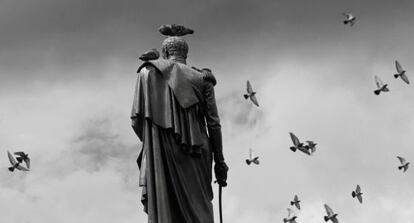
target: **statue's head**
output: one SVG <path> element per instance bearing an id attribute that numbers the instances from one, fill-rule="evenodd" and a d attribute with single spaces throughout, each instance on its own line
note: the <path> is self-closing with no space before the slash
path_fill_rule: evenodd
<path id="1" fill-rule="evenodd" d="M 185 40 L 179 37 L 173 36 L 174 37 L 169 37 L 163 41 L 162 46 L 162 57 L 165 59 L 170 59 L 171 57 L 176 59 L 180 59 L 185 61 L 187 57 L 189 47 Z"/>

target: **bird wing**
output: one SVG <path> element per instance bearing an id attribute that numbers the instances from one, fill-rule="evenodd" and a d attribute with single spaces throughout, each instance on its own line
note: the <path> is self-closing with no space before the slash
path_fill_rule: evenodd
<path id="1" fill-rule="evenodd" d="M 256 157 L 251 161 L 257 165 L 259 165 L 260 164 L 259 157 Z"/>
<path id="2" fill-rule="evenodd" d="M 24 161 L 26 164 L 27 168 L 31 169 L 30 168 L 30 158 L 26 158 L 28 159 L 24 159 Z"/>
<path id="3" fill-rule="evenodd" d="M 10 152 L 8 150 L 8 157 L 10 162 L 13 166 L 17 164 L 17 162 Z"/>
<path id="4" fill-rule="evenodd" d="M 296 202 L 299 201 L 298 196 L 296 194 L 294 197 L 294 201 Z"/>
<path id="5" fill-rule="evenodd" d="M 356 188 L 356 192 L 358 195 L 361 191 L 361 189 L 359 185 L 358 184 Z"/>
<path id="6" fill-rule="evenodd" d="M 395 63 L 397 72 L 398 72 L 398 74 L 402 73 L 403 71 L 402 67 L 398 61 L 396 59 Z"/>
<path id="7" fill-rule="evenodd" d="M 29 171 L 29 169 L 21 165 L 17 165 L 16 168 L 17 169 L 23 171 Z"/>
<path id="8" fill-rule="evenodd" d="M 258 107 L 259 107 L 259 104 L 255 95 L 251 95 L 250 98 L 250 99 L 253 103 L 254 104 Z"/>
<path id="9" fill-rule="evenodd" d="M 358 194 L 357 197 L 360 203 L 362 203 L 363 202 L 362 195 Z"/>
<path id="10" fill-rule="evenodd" d="M 408 84 L 410 83 L 407 76 L 406 76 L 403 72 L 400 76 L 403 81 Z"/>
<path id="11" fill-rule="evenodd" d="M 333 210 L 326 204 L 324 204 L 325 209 L 327 213 L 328 217 L 333 215 Z"/>
<path id="12" fill-rule="evenodd" d="M 336 217 L 332 217 L 334 218 L 331 218 L 331 221 L 334 223 L 338 223 L 338 221 Z"/>
<path id="13" fill-rule="evenodd" d="M 14 152 L 14 154 L 19 156 L 24 157 L 26 154 L 24 152 L 20 151 L 18 152 Z"/>
<path id="14" fill-rule="evenodd" d="M 247 80 L 247 93 L 249 93 L 249 94 L 253 92 L 253 90 L 249 80 Z"/>
<path id="15" fill-rule="evenodd" d="M 402 165 L 404 165 L 406 162 L 405 158 L 398 156 L 397 157 Z"/>
<path id="16" fill-rule="evenodd" d="M 290 132 L 291 133 L 289 133 L 293 143 L 295 146 L 298 146 L 300 143 L 299 139 L 294 134 Z"/>
<path id="17" fill-rule="evenodd" d="M 300 146 L 299 148 L 298 146 L 298 149 L 308 155 L 312 155 L 311 154 L 307 148 L 309 148 L 307 146 L 305 147 Z"/>
<path id="18" fill-rule="evenodd" d="M 382 88 L 383 84 L 382 80 L 377 76 L 375 74 L 375 81 L 378 88 Z"/>

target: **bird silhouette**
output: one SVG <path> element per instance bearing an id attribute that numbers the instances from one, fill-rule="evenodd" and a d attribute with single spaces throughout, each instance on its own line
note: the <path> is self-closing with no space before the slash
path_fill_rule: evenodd
<path id="1" fill-rule="evenodd" d="M 346 24 L 350 24 L 350 26 L 353 26 L 355 24 L 356 18 L 357 17 L 355 17 L 350 13 L 343 13 L 343 14 L 346 18 L 343 22 L 346 26 Z"/>
<path id="2" fill-rule="evenodd" d="M 258 108 L 259 106 L 259 105 L 258 101 L 256 97 L 256 93 L 253 89 L 251 85 L 249 80 L 247 80 L 247 90 L 246 88 L 247 94 L 244 94 L 244 98 L 247 100 L 249 97 L 253 104 L 255 104 Z"/>
<path id="3" fill-rule="evenodd" d="M 153 48 L 155 49 L 152 49 L 143 53 L 139 58 L 140 60 L 144 61 L 157 60 L 160 56 L 160 54 L 157 49 Z"/>
<path id="4" fill-rule="evenodd" d="M 401 77 L 401 78 L 404 82 L 408 84 L 410 83 L 408 78 L 405 73 L 407 72 L 402 68 L 402 67 L 398 61 L 396 59 L 395 63 L 397 72 L 398 73 L 394 74 L 394 78 L 396 78 Z"/>
<path id="5" fill-rule="evenodd" d="M 294 197 L 294 200 L 289 203 L 293 206 L 294 204 L 299 211 L 300 209 L 300 202 L 301 202 L 296 194 Z"/>
<path id="6" fill-rule="evenodd" d="M 21 152 L 14 152 L 15 155 L 20 156 L 16 158 L 19 163 L 25 162 L 26 165 L 29 170 L 30 168 L 30 159 L 28 155 L 28 154 L 25 153 L 20 151 Z"/>
<path id="7" fill-rule="evenodd" d="M 261 164 L 260 163 L 259 161 L 259 157 L 258 156 L 254 157 L 253 151 L 250 147 L 249 152 L 249 158 L 247 159 L 246 160 L 247 165 L 251 165 L 249 164 L 253 163 L 257 165 Z"/>
<path id="8" fill-rule="evenodd" d="M 410 163 L 406 161 L 406 159 L 402 157 L 398 156 L 397 157 L 399 160 L 401 164 L 398 168 L 399 170 L 403 169 L 403 172 L 406 172 L 409 167 L 409 165 Z"/>
<path id="9" fill-rule="evenodd" d="M 159 32 L 164 35 L 167 36 L 183 36 L 189 34 L 193 34 L 194 32 L 195 31 L 182 25 L 176 24 L 169 24 L 167 25 L 163 25 L 159 28 Z"/>
<path id="10" fill-rule="evenodd" d="M 298 217 L 294 214 L 293 210 L 292 210 L 289 208 L 287 208 L 288 212 L 288 217 L 283 219 L 283 222 L 285 223 L 289 222 L 290 223 L 296 223 L 296 218 Z"/>
<path id="11" fill-rule="evenodd" d="M 324 204 L 325 209 L 327 214 L 327 216 L 324 216 L 325 223 L 326 222 L 330 220 L 333 222 L 331 223 L 338 223 L 337 216 L 339 214 L 334 213 L 332 209 L 326 204 Z"/>
<path id="12" fill-rule="evenodd" d="M 7 169 L 10 169 L 8 170 L 12 172 L 16 169 L 23 171 L 28 171 L 30 170 L 25 167 L 21 165 L 20 164 L 20 163 L 16 161 L 12 154 L 8 151 L 7 154 L 8 152 L 8 157 L 9 161 L 12 166 Z"/>
<path id="13" fill-rule="evenodd" d="M 359 185 L 358 184 L 355 191 L 351 191 L 353 192 L 351 194 L 353 198 L 357 197 L 358 201 L 362 204 L 363 201 L 362 196 L 363 192 L 362 194 L 361 189 Z"/>
<path id="14" fill-rule="evenodd" d="M 291 132 L 289 133 L 291 138 L 291 139 L 293 143 L 293 144 L 294 145 L 289 148 L 294 152 L 296 152 L 296 150 L 299 150 L 303 152 L 308 155 L 312 155 L 311 154 L 308 149 L 304 146 L 304 144 L 300 142 L 297 136 Z"/>
<path id="15" fill-rule="evenodd" d="M 388 84 L 383 84 L 382 80 L 377 76 L 375 74 L 375 80 L 377 87 L 377 88 L 374 92 L 375 95 L 379 95 L 382 92 L 387 92 L 389 91 L 388 86 Z"/>

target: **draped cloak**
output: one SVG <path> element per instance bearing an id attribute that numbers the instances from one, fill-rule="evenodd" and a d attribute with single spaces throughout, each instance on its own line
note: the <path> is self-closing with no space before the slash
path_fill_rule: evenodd
<path id="1" fill-rule="evenodd" d="M 137 161 L 140 169 L 139 183 L 142 188 L 141 200 L 148 215 L 148 223 L 214 223 L 212 203 L 213 194 L 211 186 L 212 176 L 212 150 L 206 129 L 206 125 L 219 124 L 215 102 L 212 84 L 203 80 L 202 74 L 190 68 L 186 65 L 169 60 L 158 60 L 145 63 L 138 69 L 138 73 L 131 116 L 133 129 L 143 144 Z"/>

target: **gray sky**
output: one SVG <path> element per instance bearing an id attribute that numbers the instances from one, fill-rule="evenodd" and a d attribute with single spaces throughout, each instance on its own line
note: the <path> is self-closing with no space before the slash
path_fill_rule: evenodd
<path id="1" fill-rule="evenodd" d="M 181 23 L 195 30 L 195 34 L 186 38 L 190 46 L 189 64 L 199 67 L 211 67 L 218 80 L 216 90 L 223 127 L 225 156 L 230 167 L 229 186 L 224 191 L 224 216 L 226 222 L 280 222 L 287 213 L 286 209 L 296 193 L 303 200 L 298 222 L 314 223 L 323 221 L 323 204 L 328 203 L 339 215 L 340 222 L 367 223 L 414 222 L 413 171 L 403 174 L 397 170 L 397 154 L 414 161 L 413 140 L 414 132 L 414 89 L 393 77 L 394 60 L 398 59 L 411 79 L 414 68 L 414 26 L 414 3 L 410 1 L 334 1 L 330 0 L 302 1 L 218 1 L 142 1 L 122 0 L 118 1 L 4 0 L 0 2 L 0 124 L 0 154 L 4 155 L 0 177 L 0 199 L 1 219 L 11 223 L 78 222 L 146 222 L 139 199 L 136 159 L 140 143 L 130 127 L 129 117 L 139 53 L 155 47 L 159 49 L 163 38 L 156 29 L 162 24 Z M 7 151 L 25 150 L 32 157 L 32 171 L 8 173 Z M 312 139 L 318 143 L 317 152 L 311 157 L 289 151 L 291 130 L 302 140 Z M 260 108 L 254 107 L 242 98 L 247 78 L 258 91 Z M 379 76 L 390 85 L 390 93 L 378 97 L 374 95 L 374 74 Z M 261 166 L 247 166 L 244 161 L 251 146 L 261 158 Z M 353 28 L 342 25 L 342 12 L 351 12 L 359 19 Z M 362 206 L 349 195 L 359 183 L 366 197 Z"/>

